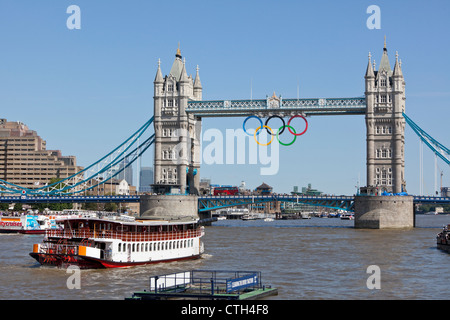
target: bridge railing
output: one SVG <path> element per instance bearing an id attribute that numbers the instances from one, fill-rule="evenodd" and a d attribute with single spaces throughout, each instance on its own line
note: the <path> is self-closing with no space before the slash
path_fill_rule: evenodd
<path id="1" fill-rule="evenodd" d="M 450 197 L 443 197 L 425 196 L 414 196 L 414 201 L 435 202 L 450 202 Z"/>

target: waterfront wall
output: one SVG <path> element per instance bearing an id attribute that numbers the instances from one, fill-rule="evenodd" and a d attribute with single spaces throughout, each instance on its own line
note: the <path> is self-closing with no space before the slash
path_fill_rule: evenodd
<path id="1" fill-rule="evenodd" d="M 354 224 L 355 228 L 368 229 L 399 228 L 407 228 L 414 227 L 414 215 L 413 196 L 355 196 L 355 220 Z"/>
<path id="2" fill-rule="evenodd" d="M 198 218 L 198 197 L 193 195 L 142 195 L 140 202 L 140 218 L 152 218 L 179 219 L 185 217 L 189 217 Z"/>

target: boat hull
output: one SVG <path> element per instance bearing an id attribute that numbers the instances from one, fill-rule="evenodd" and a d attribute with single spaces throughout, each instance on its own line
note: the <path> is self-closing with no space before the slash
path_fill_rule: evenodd
<path id="1" fill-rule="evenodd" d="M 30 253 L 31 258 L 32 257 L 42 265 L 61 268 L 65 268 L 71 265 L 75 265 L 82 269 L 93 269 L 116 268 L 126 268 L 135 266 L 168 262 L 199 259 L 201 254 L 183 257 L 169 259 L 150 261 L 128 262 L 117 262 L 83 256 L 75 255 L 49 254 L 45 253 Z"/>
<path id="2" fill-rule="evenodd" d="M 4 233 L 11 234 L 13 233 L 18 234 L 45 234 L 46 232 L 46 230 L 35 230 L 11 229 L 0 229 L 0 233 Z"/>
<path id="3" fill-rule="evenodd" d="M 445 251 L 450 253 L 450 244 L 446 243 L 448 244 L 439 243 L 438 241 L 437 246 L 437 248 Z"/>

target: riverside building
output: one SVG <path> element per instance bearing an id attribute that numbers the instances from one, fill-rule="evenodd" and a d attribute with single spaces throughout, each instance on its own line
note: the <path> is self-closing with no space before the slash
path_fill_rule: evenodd
<path id="1" fill-rule="evenodd" d="M 46 150 L 46 141 L 39 136 L 36 131 L 31 130 L 24 124 L 20 122 L 10 122 L 5 119 L 0 119 L 0 179 L 27 188 L 34 188 L 41 187 L 49 183 L 52 178 L 57 178 L 62 179 L 70 176 L 84 169 L 76 164 L 76 156 L 63 156 L 60 150 Z"/>

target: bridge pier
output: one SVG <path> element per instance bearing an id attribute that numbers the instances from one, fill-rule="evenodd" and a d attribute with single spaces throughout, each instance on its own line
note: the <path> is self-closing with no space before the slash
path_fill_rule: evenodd
<path id="1" fill-rule="evenodd" d="M 140 199 L 140 217 L 158 219 L 162 218 L 167 219 L 180 219 L 188 217 L 191 218 L 198 218 L 198 197 L 193 195 L 142 195 Z"/>
<path id="2" fill-rule="evenodd" d="M 140 217 L 148 219 L 161 219 L 161 218 L 173 220 L 174 219 L 182 219 L 187 217 L 192 218 L 200 218 L 202 225 L 211 225 L 211 211 L 203 212 L 199 212 L 198 196 L 194 195 L 142 195 L 140 199 Z"/>
<path id="3" fill-rule="evenodd" d="M 414 227 L 414 213 L 413 196 L 355 196 L 355 217 L 354 224 L 355 228 L 366 229 L 402 228 L 410 228 Z"/>

